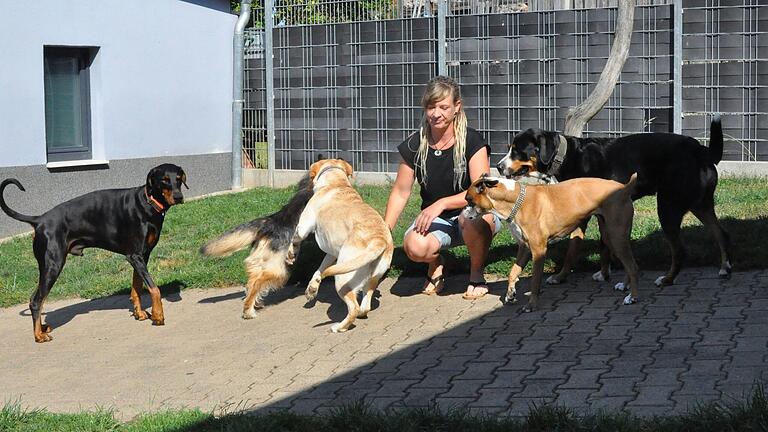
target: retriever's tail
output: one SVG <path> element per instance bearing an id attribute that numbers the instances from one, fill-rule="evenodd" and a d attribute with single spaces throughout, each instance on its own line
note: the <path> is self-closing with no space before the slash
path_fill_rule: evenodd
<path id="1" fill-rule="evenodd" d="M 330 266 L 323 271 L 321 275 L 323 279 L 328 277 L 351 272 L 372 262 L 382 256 L 387 251 L 390 246 L 388 242 L 385 239 L 381 238 L 372 240 L 361 254 Z"/>
<path id="2" fill-rule="evenodd" d="M 238 226 L 201 246 L 200 253 L 206 256 L 228 256 L 238 251 L 251 246 L 259 237 L 260 220 L 258 219 Z"/>
<path id="3" fill-rule="evenodd" d="M 10 208 L 6 203 L 3 196 L 4 190 L 9 184 L 13 184 L 22 191 L 26 190 L 16 178 L 11 178 L 2 181 L 0 184 L 0 208 L 9 216 L 14 219 L 28 223 L 34 226 L 38 225 L 39 217 L 37 216 L 30 216 L 19 213 Z"/>

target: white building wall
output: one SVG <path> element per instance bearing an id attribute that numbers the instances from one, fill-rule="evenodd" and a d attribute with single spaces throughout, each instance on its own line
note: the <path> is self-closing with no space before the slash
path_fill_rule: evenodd
<path id="1" fill-rule="evenodd" d="M 46 164 L 43 70 L 43 47 L 48 45 L 99 47 L 91 69 L 91 103 L 93 159 L 124 159 L 231 152 L 232 38 L 236 17 L 228 12 L 228 1 L 200 0 L 194 2 L 177 0 L 80 0 L 29 2 L 1 0 L 0 5 L 0 167 L 39 165 Z"/>

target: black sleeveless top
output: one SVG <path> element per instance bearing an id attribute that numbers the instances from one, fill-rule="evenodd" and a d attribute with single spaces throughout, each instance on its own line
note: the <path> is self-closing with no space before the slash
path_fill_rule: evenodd
<path id="1" fill-rule="evenodd" d="M 433 149 L 429 149 L 426 162 L 427 180 L 425 185 L 419 168 L 415 166 L 414 162 L 419 145 L 420 137 L 418 132 L 413 134 L 398 146 L 398 150 L 406 164 L 414 170 L 420 187 L 420 195 L 422 200 L 421 209 L 428 207 L 439 199 L 459 193 L 468 189 L 471 183 L 469 175 L 469 161 L 476 152 L 483 148 L 487 148 L 490 156 L 490 147 L 476 130 L 468 127 L 467 131 L 465 155 L 466 161 L 466 169 L 459 188 L 457 188 L 454 179 L 454 146 L 442 152 L 441 156 L 436 156 Z M 445 210 L 440 216 L 443 220 L 459 215 L 462 209 Z"/>

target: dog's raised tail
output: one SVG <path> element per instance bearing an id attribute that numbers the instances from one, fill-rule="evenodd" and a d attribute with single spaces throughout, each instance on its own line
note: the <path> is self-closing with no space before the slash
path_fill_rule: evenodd
<path id="1" fill-rule="evenodd" d="M 200 254 L 207 256 L 228 256 L 238 251 L 249 247 L 255 242 L 259 235 L 259 230 L 255 220 L 238 226 L 223 234 L 217 238 L 208 242 L 200 247 Z"/>
<path id="2" fill-rule="evenodd" d="M 16 212 L 7 205 L 4 199 L 4 190 L 9 184 L 13 184 L 22 191 L 26 190 L 17 179 L 13 178 L 5 179 L 0 184 L 0 208 L 9 216 L 14 219 L 31 224 L 31 225 L 36 226 L 40 217 L 26 215 Z"/>
<path id="3" fill-rule="evenodd" d="M 385 253 L 390 245 L 383 239 L 379 238 L 371 241 L 366 249 L 360 254 L 354 257 L 330 266 L 323 271 L 321 275 L 323 279 L 328 277 L 351 272 L 377 259 Z"/>
<path id="4" fill-rule="evenodd" d="M 710 138 L 709 147 L 710 159 L 715 166 L 721 161 L 723 153 L 724 141 L 720 115 L 716 114 L 713 118 L 710 127 Z"/>

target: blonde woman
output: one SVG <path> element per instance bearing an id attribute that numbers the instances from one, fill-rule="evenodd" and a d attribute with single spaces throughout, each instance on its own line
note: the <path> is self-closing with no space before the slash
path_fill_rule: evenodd
<path id="1" fill-rule="evenodd" d="M 425 114 L 420 129 L 398 146 L 401 159 L 395 181 L 386 207 L 385 220 L 390 229 L 394 227 L 406 204 L 415 181 L 420 184 L 421 212 L 406 232 L 403 242 L 404 251 L 411 261 L 428 263 L 428 274 L 423 290 L 423 294 L 438 294 L 444 287 L 444 270 L 440 250 L 466 243 L 470 257 L 469 283 L 463 297 L 468 300 L 483 297 L 489 291 L 484 278 L 484 267 L 492 237 L 501 227 L 501 220 L 490 214 L 474 220 L 465 219 L 460 212 L 466 206 L 465 192 L 472 182 L 490 170 L 489 161 L 490 149 L 480 134 L 474 129 L 467 127 L 467 119 L 463 110 L 459 85 L 451 78 L 439 75 L 428 83 L 421 102 Z"/>

